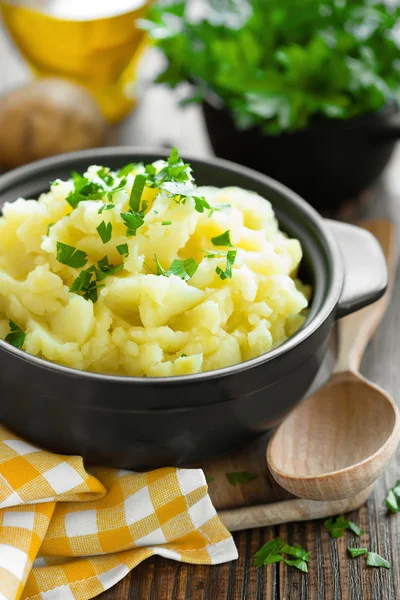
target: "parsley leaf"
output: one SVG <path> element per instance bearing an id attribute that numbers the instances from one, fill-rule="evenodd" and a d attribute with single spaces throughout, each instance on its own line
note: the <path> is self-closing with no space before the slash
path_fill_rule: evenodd
<path id="1" fill-rule="evenodd" d="M 49 234 L 51 227 L 56 223 L 49 223 L 47 227 L 47 231 L 46 235 L 49 236 Z"/>
<path id="2" fill-rule="evenodd" d="M 211 209 L 211 207 L 207 201 L 205 197 L 192 196 L 195 203 L 195 210 L 200 213 L 203 213 L 205 209 Z"/>
<path id="3" fill-rule="evenodd" d="M 307 562 L 300 558 L 294 559 L 293 560 L 289 559 L 283 558 L 283 560 L 288 566 L 292 566 L 303 572 L 308 572 L 308 567 Z"/>
<path id="4" fill-rule="evenodd" d="M 130 197 L 129 202 L 130 209 L 134 212 L 139 212 L 141 199 L 146 183 L 147 179 L 145 175 L 140 174 L 136 176 L 132 188 Z"/>
<path id="5" fill-rule="evenodd" d="M 227 262 L 225 271 L 224 271 L 218 266 L 215 268 L 216 272 L 220 278 L 222 280 L 226 280 L 227 278 L 231 279 L 232 277 L 232 268 L 236 258 L 237 252 L 236 250 L 232 251 L 228 251 L 227 256 Z"/>
<path id="6" fill-rule="evenodd" d="M 104 211 L 108 210 L 113 209 L 115 205 L 113 204 L 103 204 L 101 208 L 99 209 L 98 214 L 102 214 Z"/>
<path id="7" fill-rule="evenodd" d="M 113 198 L 114 194 L 125 189 L 127 183 L 127 179 L 125 176 L 117 185 L 117 186 L 108 192 L 107 195 L 109 202 L 113 202 Z"/>
<path id="8" fill-rule="evenodd" d="M 211 242 L 216 246 L 227 246 L 232 247 L 232 245 L 230 239 L 230 231 L 228 230 L 222 234 L 218 236 L 211 238 Z"/>
<path id="9" fill-rule="evenodd" d="M 123 264 L 117 265 L 109 264 L 108 257 L 104 256 L 98 263 L 95 271 L 97 280 L 100 281 L 104 279 L 110 275 L 112 275 L 122 270 L 124 266 Z"/>
<path id="10" fill-rule="evenodd" d="M 78 294 L 81 292 L 86 292 L 91 281 L 93 273 L 93 268 L 89 268 L 89 269 L 81 271 L 81 272 L 78 276 L 73 282 L 69 290 L 72 293 Z"/>
<path id="11" fill-rule="evenodd" d="M 235 486 L 238 484 L 243 484 L 248 483 L 252 481 L 258 477 L 259 476 L 248 472 L 230 472 L 232 473 L 227 473 L 226 476 L 228 480 L 231 485 Z"/>
<path id="12" fill-rule="evenodd" d="M 110 222 L 106 224 L 103 220 L 98 227 L 96 229 L 103 243 L 104 244 L 105 244 L 111 240 L 112 234 L 112 225 Z"/>
<path id="13" fill-rule="evenodd" d="M 400 511 L 400 480 L 398 480 L 395 486 L 389 490 L 386 499 L 386 506 L 394 515 Z"/>
<path id="14" fill-rule="evenodd" d="M 177 147 L 173 147 L 171 150 L 170 155 L 168 159 L 168 164 L 171 166 L 175 165 L 181 161 Z"/>
<path id="15" fill-rule="evenodd" d="M 366 563 L 368 566 L 373 567 L 382 567 L 388 569 L 392 568 L 391 567 L 389 562 L 378 554 L 373 552 L 368 552 Z"/>
<path id="16" fill-rule="evenodd" d="M 113 176 L 109 174 L 109 169 L 104 167 L 103 167 L 97 171 L 97 175 L 103 180 L 106 185 L 110 187 L 114 184 L 114 180 Z"/>
<path id="17" fill-rule="evenodd" d="M 127 237 L 137 236 L 136 235 L 137 230 L 144 224 L 144 220 L 141 214 L 133 212 L 129 212 L 127 213 L 121 213 L 121 217 L 125 224 L 127 228 L 127 234 L 126 232 Z"/>
<path id="18" fill-rule="evenodd" d="M 57 252 L 56 257 L 59 262 L 65 265 L 69 266 L 73 268 L 80 268 L 84 266 L 87 262 L 87 253 L 77 249 L 73 247 L 58 241 L 57 244 Z"/>
<path id="19" fill-rule="evenodd" d="M 335 521 L 331 518 L 327 519 L 324 523 L 324 525 L 328 530 L 332 537 L 337 539 L 344 536 L 344 532 L 347 530 L 351 530 L 355 535 L 360 536 L 365 532 L 354 523 L 346 520 L 343 515 L 339 515 Z"/>
<path id="20" fill-rule="evenodd" d="M 283 559 L 280 555 L 281 550 L 285 543 L 281 538 L 278 537 L 271 540 L 265 544 L 255 553 L 254 558 L 254 566 L 258 567 L 282 561 Z"/>
<path id="21" fill-rule="evenodd" d="M 205 478 L 207 483 L 208 484 L 212 483 L 214 480 L 214 478 L 205 474 Z"/>
<path id="22" fill-rule="evenodd" d="M 26 335 L 23 331 L 15 322 L 10 319 L 9 321 L 10 333 L 6 336 L 5 341 L 12 345 L 17 349 L 21 349 L 25 341 Z"/>
<path id="23" fill-rule="evenodd" d="M 161 225 L 163 226 L 167 226 L 172 224 L 172 221 L 162 221 Z"/>
<path id="24" fill-rule="evenodd" d="M 104 188 L 100 184 L 92 182 L 73 170 L 71 174 L 74 184 L 74 190 L 70 192 L 66 198 L 67 201 L 74 210 L 81 201 L 96 200 L 101 199 L 104 194 Z"/>
<path id="25" fill-rule="evenodd" d="M 128 244 L 123 244 L 116 246 L 116 248 L 119 254 L 126 257 L 130 255 L 129 254 Z"/>
<path id="26" fill-rule="evenodd" d="M 310 552 L 307 552 L 299 545 L 292 546 L 285 544 L 281 550 L 281 552 L 295 557 L 303 560 L 307 562 L 309 562 Z"/>
<path id="27" fill-rule="evenodd" d="M 355 558 L 365 554 L 368 554 L 368 550 L 364 548 L 348 548 L 347 550 L 352 558 Z"/>
<path id="28" fill-rule="evenodd" d="M 137 166 L 136 165 L 135 163 L 128 163 L 128 164 L 121 168 L 118 172 L 118 178 L 125 177 L 131 173 L 133 169 Z"/>
<path id="29" fill-rule="evenodd" d="M 154 259 L 156 263 L 156 275 L 162 275 L 168 277 L 171 275 L 177 276 L 184 280 L 188 280 L 194 275 L 198 268 L 199 264 L 192 258 L 187 259 L 183 260 L 175 259 L 172 263 L 168 270 L 164 270 L 158 260 L 157 256 L 154 254 Z"/>

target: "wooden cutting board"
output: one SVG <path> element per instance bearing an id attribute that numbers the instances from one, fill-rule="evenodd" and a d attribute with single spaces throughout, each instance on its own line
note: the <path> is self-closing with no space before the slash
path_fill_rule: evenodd
<path id="1" fill-rule="evenodd" d="M 221 519 L 230 531 L 235 531 L 252 528 L 280 524 L 287 522 L 324 518 L 356 509 L 365 503 L 372 491 L 373 485 L 356 496 L 338 501 L 328 501 L 324 502 L 307 500 L 294 497 L 279 486 L 268 471 L 266 461 L 266 450 L 269 437 L 263 437 L 246 448 L 240 449 L 218 459 L 202 463 L 201 465 L 207 477 L 212 479 L 209 484 L 209 493 Z M 389 282 L 393 281 L 395 269 L 394 234 L 394 227 L 392 227 L 392 235 L 387 236 L 386 226 L 381 228 L 382 221 L 377 220 L 360 224 L 376 235 L 381 244 L 388 262 L 389 272 Z M 234 472 L 246 472 L 257 476 L 252 481 L 234 486 L 229 482 L 226 475 Z M 357 314 L 358 323 L 361 317 L 370 319 L 369 309 L 365 308 Z M 389 291 L 380 302 L 382 317 L 387 305 Z M 331 352 L 333 359 L 336 354 L 335 332 L 331 340 Z M 352 316 L 348 316 L 345 323 L 351 325 Z"/>

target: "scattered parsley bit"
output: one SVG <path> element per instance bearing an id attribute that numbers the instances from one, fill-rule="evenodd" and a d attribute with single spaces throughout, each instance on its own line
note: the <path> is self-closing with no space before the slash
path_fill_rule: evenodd
<path id="1" fill-rule="evenodd" d="M 308 567 L 310 552 L 307 552 L 299 545 L 292 546 L 285 544 L 281 538 L 277 537 L 264 544 L 260 550 L 258 550 L 254 556 L 254 565 L 257 567 L 284 561 L 288 566 L 292 566 L 303 572 L 308 572 Z M 294 559 L 285 558 L 282 554 L 286 554 L 295 557 Z"/>
<path id="2" fill-rule="evenodd" d="M 5 341 L 12 345 L 17 349 L 21 349 L 25 341 L 26 335 L 23 331 L 15 322 L 10 319 L 9 321 L 10 333 L 6 336 Z"/>
<path id="3" fill-rule="evenodd" d="M 156 263 L 156 275 L 162 275 L 168 277 L 171 275 L 174 275 L 184 280 L 188 280 L 194 275 L 198 268 L 199 264 L 192 258 L 184 260 L 175 259 L 172 263 L 168 270 L 164 270 L 158 260 L 157 256 L 154 254 L 154 259 Z"/>
<path id="4" fill-rule="evenodd" d="M 104 244 L 108 243 L 111 239 L 112 235 L 112 226 L 111 222 L 106 224 L 103 220 L 98 227 L 96 229 L 103 243 Z"/>
<path id="5" fill-rule="evenodd" d="M 162 221 L 161 225 L 163 226 L 167 226 L 172 224 L 172 221 Z"/>
<path id="6" fill-rule="evenodd" d="M 129 251 L 128 244 L 123 244 L 116 246 L 116 248 L 119 254 L 126 257 L 129 256 Z"/>
<path id="7" fill-rule="evenodd" d="M 88 288 L 91 281 L 94 270 L 93 267 L 86 270 L 83 270 L 73 282 L 69 290 L 72 293 L 78 294 L 82 292 L 86 292 Z"/>
<path id="8" fill-rule="evenodd" d="M 191 169 L 189 164 L 182 161 L 176 148 L 173 148 L 165 166 L 157 173 L 156 168 L 152 165 L 148 165 L 144 168 L 148 178 L 147 185 L 150 187 L 159 188 L 163 188 L 163 184 L 168 183 L 183 183 L 191 181 Z M 184 190 L 180 189 L 178 193 L 174 191 L 169 193 L 182 195 Z"/>
<path id="9" fill-rule="evenodd" d="M 114 194 L 120 191 L 125 190 L 125 187 L 127 183 L 127 178 L 125 177 L 118 183 L 116 187 L 111 190 L 107 193 L 107 197 L 109 201 L 109 202 L 113 202 L 113 198 Z"/>
<path id="10" fill-rule="evenodd" d="M 230 472 L 232 473 L 227 473 L 226 476 L 228 480 L 231 485 L 235 486 L 238 484 L 243 484 L 248 483 L 252 481 L 258 477 L 259 476 L 248 472 Z"/>
<path id="11" fill-rule="evenodd" d="M 400 480 L 398 480 L 395 486 L 389 490 L 386 499 L 386 506 L 394 515 L 400 511 Z"/>
<path id="12" fill-rule="evenodd" d="M 232 247 L 232 245 L 230 239 L 230 231 L 228 230 L 222 234 L 218 236 L 211 238 L 211 242 L 216 246 L 227 246 Z"/>
<path id="13" fill-rule="evenodd" d="M 331 536 L 336 539 L 344 536 L 344 532 L 347 530 L 351 530 L 355 535 L 360 536 L 365 532 L 357 526 L 354 522 L 345 520 L 344 515 L 339 515 L 335 521 L 331 518 L 327 519 L 324 523 L 324 525 L 328 530 Z"/>
<path id="14" fill-rule="evenodd" d="M 74 210 L 81 201 L 96 200 L 101 199 L 104 194 L 104 188 L 100 184 L 93 182 L 74 171 L 71 174 L 74 184 L 74 190 L 70 192 L 66 198 L 67 201 Z"/>
<path id="15" fill-rule="evenodd" d="M 73 268 L 80 268 L 86 265 L 87 261 L 87 253 L 77 249 L 73 247 L 58 241 L 57 244 L 57 252 L 56 257 L 59 262 L 65 265 L 69 266 Z"/>
<path id="16" fill-rule="evenodd" d="M 392 568 L 391 567 L 389 562 L 378 554 L 373 552 L 368 552 L 366 563 L 368 566 L 373 567 L 382 567 L 388 569 Z"/>
<path id="17" fill-rule="evenodd" d="M 104 211 L 113 209 L 115 205 L 113 204 L 103 204 L 101 208 L 99 209 L 98 214 L 102 214 Z"/>
<path id="18" fill-rule="evenodd" d="M 47 234 L 46 234 L 48 237 L 51 228 L 55 223 L 49 223 L 47 227 Z"/>
<path id="19" fill-rule="evenodd" d="M 205 477 L 207 484 L 213 483 L 212 482 L 214 481 L 214 478 L 206 475 L 205 473 Z"/>
<path id="20" fill-rule="evenodd" d="M 168 160 L 168 164 L 173 166 L 173 165 L 177 164 L 181 160 L 180 158 L 178 149 L 174 146 L 171 150 L 170 156 L 169 156 Z"/>
<path id="21" fill-rule="evenodd" d="M 355 558 L 365 554 L 368 554 L 368 549 L 360 548 L 348 548 L 347 550 L 352 558 Z"/>
<path id="22" fill-rule="evenodd" d="M 184 353 L 182 353 L 181 356 L 181 358 L 184 358 L 188 356 Z"/>
<path id="23" fill-rule="evenodd" d="M 144 224 L 144 220 L 141 214 L 133 212 L 129 212 L 127 213 L 121 213 L 121 217 L 125 224 L 127 228 L 127 234 L 126 232 L 127 237 L 137 236 L 136 235 L 137 230 Z"/>
<path id="24" fill-rule="evenodd" d="M 98 263 L 95 271 L 97 280 L 100 281 L 104 279 L 108 276 L 116 273 L 123 269 L 124 264 L 117 265 L 109 264 L 108 257 L 104 256 Z"/>
<path id="25" fill-rule="evenodd" d="M 51 182 L 50 183 L 50 187 L 56 187 L 60 185 L 60 180 L 55 180 Z"/>
<path id="26" fill-rule="evenodd" d="M 106 185 L 110 187 L 114 184 L 114 180 L 113 176 L 109 174 L 110 169 L 103 167 L 97 171 L 97 175 L 103 180 Z"/>
<path id="27" fill-rule="evenodd" d="M 195 203 L 195 210 L 200 213 L 202 213 L 207 209 L 211 209 L 211 207 L 207 201 L 205 197 L 192 196 Z"/>
<path id="28" fill-rule="evenodd" d="M 217 266 L 215 270 L 221 280 L 226 280 L 227 278 L 231 279 L 232 277 L 232 268 L 236 258 L 237 252 L 236 250 L 232 251 L 228 251 L 227 256 L 227 262 L 225 271 L 223 270 L 218 266 Z"/>
<path id="29" fill-rule="evenodd" d="M 136 176 L 132 188 L 130 197 L 129 202 L 130 209 L 134 212 L 139 212 L 141 199 L 146 183 L 147 179 L 145 175 L 140 174 Z"/>
<path id="30" fill-rule="evenodd" d="M 136 166 L 136 164 L 134 163 L 130 163 L 122 167 L 118 172 L 118 178 L 125 177 L 131 173 L 134 169 Z"/>
<path id="31" fill-rule="evenodd" d="M 285 544 L 281 538 L 278 537 L 271 540 L 265 544 L 255 553 L 254 558 L 254 566 L 259 567 L 265 565 L 271 564 L 276 562 L 280 562 L 284 559 L 280 554 L 281 550 Z"/>

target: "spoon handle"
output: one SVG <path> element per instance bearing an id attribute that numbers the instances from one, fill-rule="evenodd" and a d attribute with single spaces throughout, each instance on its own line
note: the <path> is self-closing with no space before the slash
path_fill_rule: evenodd
<path id="1" fill-rule="evenodd" d="M 347 371 L 358 372 L 363 355 L 367 345 L 378 327 L 385 313 L 389 300 L 395 273 L 396 262 L 395 249 L 395 233 L 394 224 L 388 220 L 363 221 L 359 225 L 371 232 L 377 238 L 381 245 L 388 264 L 389 286 L 385 295 L 377 302 L 338 321 L 338 334 L 339 344 L 337 361 L 334 369 L 335 373 Z"/>

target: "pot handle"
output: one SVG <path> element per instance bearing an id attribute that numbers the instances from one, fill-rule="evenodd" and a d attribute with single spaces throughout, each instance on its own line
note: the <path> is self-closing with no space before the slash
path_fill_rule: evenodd
<path id="1" fill-rule="evenodd" d="M 328 225 L 337 242 L 343 258 L 345 274 L 343 287 L 334 318 L 338 319 L 358 310 L 376 301 L 384 295 L 388 284 L 388 273 L 386 260 L 379 242 L 371 233 L 362 228 L 332 220 L 327 220 Z"/>
<path id="2" fill-rule="evenodd" d="M 385 141 L 395 141 L 400 139 L 400 112 L 396 112 L 383 118 L 381 123 L 380 123 L 375 127 L 371 130 L 371 137 L 374 141 L 378 142 Z"/>

